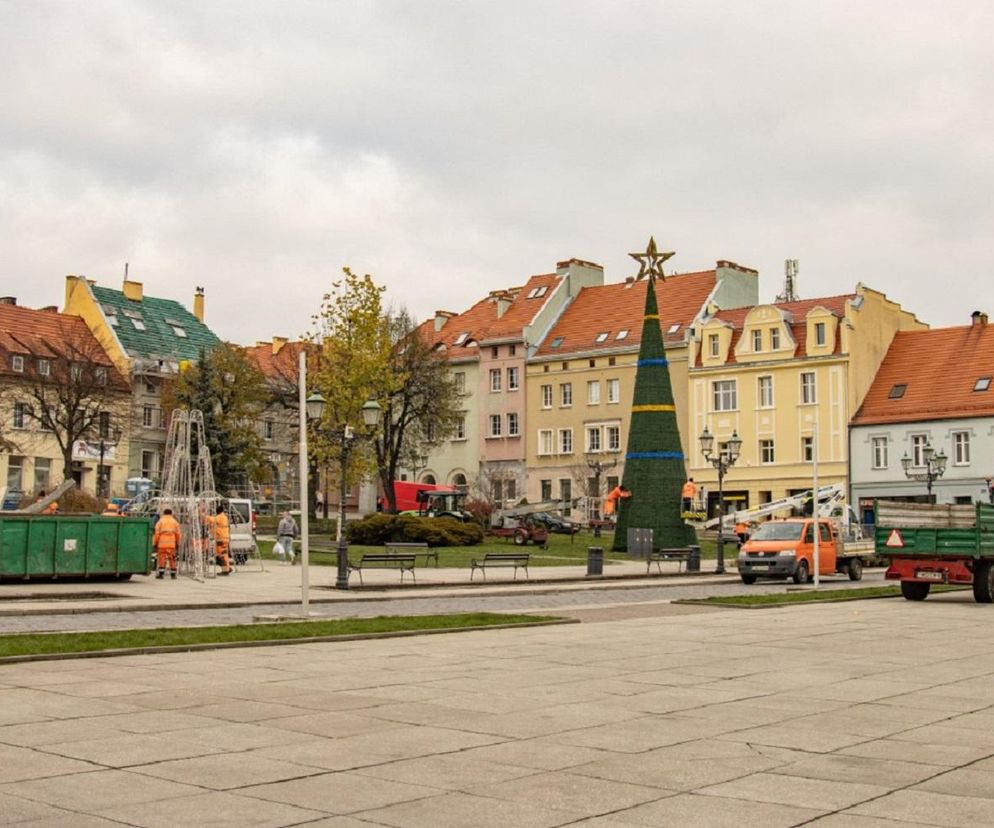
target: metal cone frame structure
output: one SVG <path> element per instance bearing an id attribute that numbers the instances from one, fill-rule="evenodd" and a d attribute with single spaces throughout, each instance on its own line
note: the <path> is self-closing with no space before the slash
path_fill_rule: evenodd
<path id="1" fill-rule="evenodd" d="M 656 549 L 686 546 L 697 542 L 694 529 L 681 518 L 681 488 L 686 479 L 685 457 L 682 450 L 668 365 L 665 355 L 655 289 L 655 279 L 663 280 L 662 263 L 674 253 L 658 253 L 654 239 L 650 239 L 646 253 L 629 254 L 641 264 L 638 278 L 648 277 L 642 332 L 622 485 L 631 492 L 631 497 L 619 498 L 617 521 L 613 548 L 617 551 L 626 551 L 628 528 L 647 528 L 653 530 L 653 545 Z"/>

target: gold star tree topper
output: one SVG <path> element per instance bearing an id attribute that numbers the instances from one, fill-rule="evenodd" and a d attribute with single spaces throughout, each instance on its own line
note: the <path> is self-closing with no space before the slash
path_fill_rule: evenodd
<path id="1" fill-rule="evenodd" d="M 640 268 L 637 279 L 647 277 L 651 280 L 659 279 L 664 281 L 665 277 L 662 268 L 663 263 L 675 254 L 675 252 L 658 252 L 654 237 L 650 237 L 646 251 L 642 253 L 628 253 L 632 258 L 639 262 Z"/>

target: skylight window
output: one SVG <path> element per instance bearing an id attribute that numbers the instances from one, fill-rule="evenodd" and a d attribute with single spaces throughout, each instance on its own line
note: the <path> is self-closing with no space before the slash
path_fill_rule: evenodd
<path id="1" fill-rule="evenodd" d="M 620 329 L 615 338 L 616 341 L 626 339 L 629 333 L 629 329 Z"/>
<path id="2" fill-rule="evenodd" d="M 453 342 L 454 345 L 462 345 L 465 341 L 468 335 L 468 332 L 461 332 Z"/>
<path id="3" fill-rule="evenodd" d="M 125 308 L 122 313 L 127 317 L 133 320 L 136 319 L 141 319 L 141 315 L 140 312 Z"/>
<path id="4" fill-rule="evenodd" d="M 681 327 L 680 323 L 675 323 L 668 328 L 667 334 L 674 334 L 679 331 Z"/>
<path id="5" fill-rule="evenodd" d="M 564 337 L 558 336 L 553 339 L 550 344 L 550 348 L 559 348 L 564 340 Z"/>
<path id="6" fill-rule="evenodd" d="M 539 286 L 534 288 L 527 294 L 526 298 L 530 299 L 543 297 L 547 292 L 549 286 Z"/>
<path id="7" fill-rule="evenodd" d="M 973 391 L 988 391 L 991 385 L 992 378 L 991 376 L 979 377 L 976 382 Z"/>
<path id="8" fill-rule="evenodd" d="M 903 383 L 899 383 L 892 386 L 888 395 L 888 398 L 893 399 L 899 399 L 903 397 L 907 387 L 907 384 Z"/>
<path id="9" fill-rule="evenodd" d="M 188 338 L 184 328 L 174 325 L 171 327 L 174 334 L 175 335 L 180 338 Z"/>
<path id="10" fill-rule="evenodd" d="M 595 341 L 597 343 L 602 343 L 606 341 L 609 336 L 609 332 L 601 332 L 596 336 Z"/>
<path id="11" fill-rule="evenodd" d="M 136 330 L 142 331 L 147 330 L 142 320 L 137 318 L 132 318 L 131 321 Z"/>

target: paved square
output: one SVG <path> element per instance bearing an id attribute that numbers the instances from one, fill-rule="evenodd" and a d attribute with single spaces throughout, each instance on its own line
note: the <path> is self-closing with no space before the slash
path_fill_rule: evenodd
<path id="1" fill-rule="evenodd" d="M 3 666 L 0 675 L 0 825 L 251 826 L 585 826 L 603 828 L 630 826 L 819 826 L 823 828 L 896 828 L 910 826 L 991 826 L 994 820 L 994 657 L 985 632 L 994 625 L 994 608 L 975 605 L 968 594 L 946 594 L 919 604 L 888 600 L 752 611 L 677 613 L 587 613 L 582 624 L 556 627 Z"/>

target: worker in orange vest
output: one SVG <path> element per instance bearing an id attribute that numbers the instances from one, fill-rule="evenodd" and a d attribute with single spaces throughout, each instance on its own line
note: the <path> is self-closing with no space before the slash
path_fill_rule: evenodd
<path id="1" fill-rule="evenodd" d="M 117 517 L 121 516 L 120 514 L 119 507 L 114 502 L 108 502 L 104 508 L 101 514 L 103 516 L 112 516 Z"/>
<path id="2" fill-rule="evenodd" d="M 683 511 L 688 512 L 693 511 L 695 498 L 697 493 L 697 486 L 691 476 L 683 486 L 681 492 Z"/>
<path id="3" fill-rule="evenodd" d="M 605 505 L 604 512 L 606 517 L 615 514 L 618 504 L 619 498 L 628 498 L 632 496 L 631 492 L 620 483 L 608 494 L 605 500 Z"/>
<path id="4" fill-rule="evenodd" d="M 734 533 L 739 537 L 740 544 L 744 544 L 748 540 L 749 534 L 749 523 L 743 519 L 738 519 L 734 527 Z"/>
<path id="5" fill-rule="evenodd" d="M 222 567 L 220 572 L 221 576 L 231 574 L 230 543 L 230 526 L 224 503 L 218 503 L 214 525 L 214 530 L 216 546 L 216 563 Z"/>
<path id="6" fill-rule="evenodd" d="M 173 516 L 171 508 L 165 508 L 154 528 L 153 545 L 157 558 L 157 579 L 163 579 L 166 569 L 169 569 L 171 578 L 175 580 L 177 573 L 177 562 L 176 555 L 181 536 L 180 525 Z"/>

